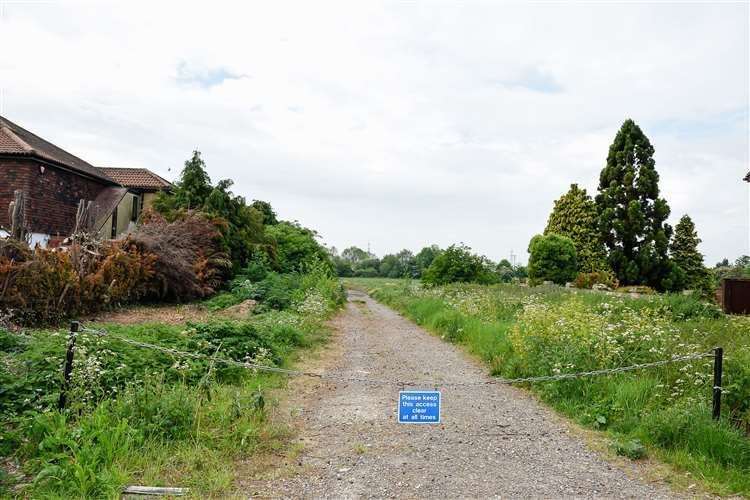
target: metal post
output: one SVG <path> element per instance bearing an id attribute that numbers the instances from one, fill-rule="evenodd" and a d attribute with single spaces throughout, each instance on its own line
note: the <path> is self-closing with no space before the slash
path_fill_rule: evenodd
<path id="1" fill-rule="evenodd" d="M 81 323 L 73 320 L 70 324 L 70 329 L 67 346 L 65 363 L 63 369 L 63 382 L 59 399 L 58 408 L 61 410 L 66 407 L 67 399 L 67 392 L 69 388 L 74 358 L 74 351 L 77 334 Z"/>
<path id="2" fill-rule="evenodd" d="M 722 377 L 723 367 L 723 347 L 716 347 L 714 350 L 714 371 L 713 394 L 713 417 L 715 420 L 719 420 L 721 411 Z"/>

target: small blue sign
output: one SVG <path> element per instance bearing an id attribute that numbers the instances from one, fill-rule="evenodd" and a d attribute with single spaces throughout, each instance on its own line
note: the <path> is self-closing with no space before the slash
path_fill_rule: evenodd
<path id="1" fill-rule="evenodd" d="M 441 395 L 440 391 L 400 391 L 399 396 L 398 419 L 399 423 L 431 424 L 440 423 L 440 413 Z"/>

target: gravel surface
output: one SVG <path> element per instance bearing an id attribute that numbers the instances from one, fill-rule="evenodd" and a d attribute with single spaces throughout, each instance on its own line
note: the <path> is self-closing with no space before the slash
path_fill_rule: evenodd
<path id="1" fill-rule="evenodd" d="M 358 383 L 308 381 L 306 386 L 290 396 L 293 413 L 298 414 L 303 450 L 285 467 L 278 468 L 273 477 L 243 485 L 253 497 L 334 498 L 404 498 L 569 497 L 667 498 L 676 495 L 661 484 L 649 484 L 638 477 L 638 466 L 626 471 L 607 462 L 569 431 L 565 423 L 523 391 L 506 386 L 442 387 L 442 424 L 430 425 L 398 425 L 396 411 L 399 388 Z M 488 379 L 486 371 L 457 347 L 442 341 L 360 292 L 350 290 L 346 310 L 332 322 L 337 333 L 324 370 L 340 375 L 381 379 L 481 382 Z"/>

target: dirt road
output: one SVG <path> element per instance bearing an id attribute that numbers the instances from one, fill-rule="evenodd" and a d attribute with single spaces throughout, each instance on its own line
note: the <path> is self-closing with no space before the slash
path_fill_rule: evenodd
<path id="1" fill-rule="evenodd" d="M 578 437 L 571 435 L 562 421 L 521 390 L 500 386 L 442 388 L 442 423 L 437 425 L 407 425 L 396 423 L 398 387 L 357 383 L 296 381 L 301 396 L 289 398 L 301 426 L 302 452 L 274 477 L 246 485 L 252 497 L 337 498 L 385 498 L 588 497 L 618 497 L 663 498 L 674 496 L 668 489 L 637 478 L 637 467 L 627 474 L 588 449 Z M 457 382 L 487 380 L 486 371 L 457 348 L 430 334 L 359 291 L 352 291 L 345 311 L 332 322 L 337 333 L 323 370 L 341 375 L 385 379 Z"/>

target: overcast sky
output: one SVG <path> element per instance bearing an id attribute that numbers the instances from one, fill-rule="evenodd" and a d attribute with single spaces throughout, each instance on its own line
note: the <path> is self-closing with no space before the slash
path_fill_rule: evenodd
<path id="1" fill-rule="evenodd" d="M 654 143 L 662 193 L 671 207 L 673 224 L 685 212 L 695 220 L 709 264 L 748 252 L 748 185 L 741 180 L 748 170 L 748 3 L 676 4 L 441 2 L 235 2 L 39 2 L 0 0 L 0 103 L 3 115 L 95 165 L 145 167 L 173 180 L 194 148 L 202 151 L 212 179 L 233 178 L 237 194 L 270 201 L 281 216 L 318 230 L 326 244 L 341 249 L 353 244 L 381 254 L 436 243 L 442 246 L 461 241 L 493 259 L 507 258 L 512 250 L 525 262 L 528 240 L 543 229 L 554 200 L 576 182 L 594 194 L 610 142 L 626 117 L 634 119 Z"/>

